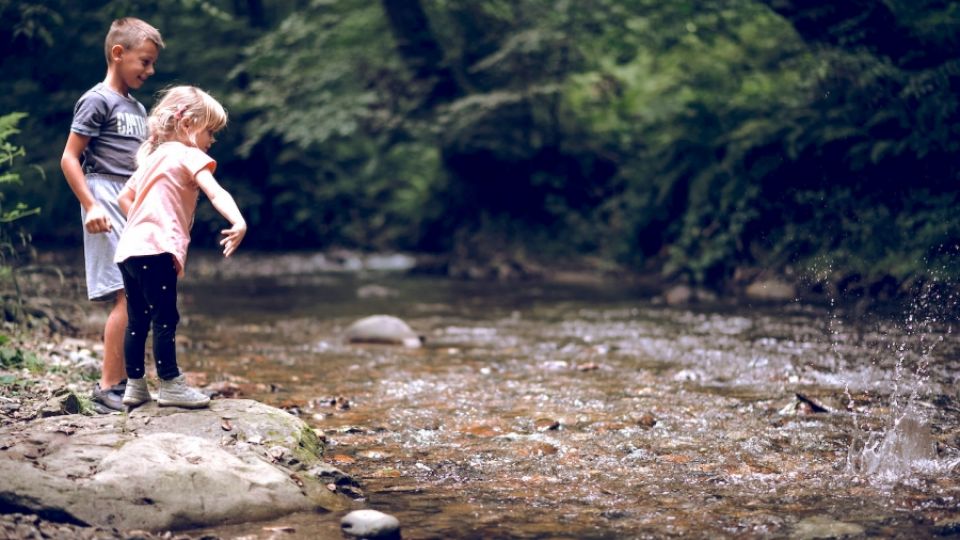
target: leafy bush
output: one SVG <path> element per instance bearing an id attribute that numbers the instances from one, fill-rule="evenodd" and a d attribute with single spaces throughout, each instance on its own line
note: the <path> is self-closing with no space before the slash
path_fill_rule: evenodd
<path id="1" fill-rule="evenodd" d="M 29 248 L 29 235 L 13 223 L 23 218 L 38 214 L 39 208 L 31 208 L 23 202 L 16 202 L 9 206 L 6 200 L 6 195 L 4 191 L 0 191 L 0 277 L 10 279 L 12 270 L 11 265 L 25 249 Z M 20 183 L 20 176 L 13 166 L 14 159 L 25 155 L 24 148 L 13 144 L 10 139 L 19 132 L 17 125 L 26 115 L 22 113 L 11 113 L 0 117 L 0 190 L 8 186 Z"/>
<path id="2" fill-rule="evenodd" d="M 43 363 L 37 355 L 31 351 L 26 351 L 15 345 L 11 339 L 7 335 L 0 334 L 0 368 L 7 369 L 18 369 L 25 368 L 35 373 L 39 373 L 44 371 L 45 367 Z"/>

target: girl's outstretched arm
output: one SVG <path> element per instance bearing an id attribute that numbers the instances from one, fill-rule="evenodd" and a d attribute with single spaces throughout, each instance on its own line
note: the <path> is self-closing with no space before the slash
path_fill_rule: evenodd
<path id="1" fill-rule="evenodd" d="M 232 196 L 223 188 L 219 184 L 208 169 L 204 169 L 196 174 L 196 179 L 201 189 L 208 197 L 216 210 L 231 223 L 231 228 L 220 231 L 224 237 L 220 242 L 225 257 L 229 257 L 238 247 L 247 232 L 247 226 Z"/>

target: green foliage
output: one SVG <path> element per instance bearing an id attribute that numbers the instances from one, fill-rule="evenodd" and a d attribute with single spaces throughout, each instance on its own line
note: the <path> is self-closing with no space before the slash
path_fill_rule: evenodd
<path id="1" fill-rule="evenodd" d="M 25 152 L 24 148 L 11 143 L 10 138 L 19 132 L 17 125 L 20 120 L 26 116 L 24 113 L 12 113 L 0 117 L 0 187 L 9 184 L 17 184 L 21 182 L 19 173 L 12 169 L 14 158 L 24 156 Z M 3 205 L 5 197 L 3 192 L 0 192 L 0 224 L 7 224 L 22 218 L 40 213 L 38 208 L 29 208 L 25 203 L 19 202 L 15 203 L 12 208 L 5 208 Z M 2 238 L 9 237 L 5 229 Z"/>
<path id="2" fill-rule="evenodd" d="M 221 179 L 236 196 L 251 225 L 250 245 L 290 248 L 342 245 L 371 249 L 429 249 L 485 260 L 502 253 L 550 255 L 590 254 L 713 286 L 724 287 L 742 266 L 799 271 L 829 265 L 871 280 L 921 278 L 934 267 L 956 278 L 960 219 L 954 215 L 960 148 L 960 7 L 935 0 L 842 3 L 759 0 L 660 1 L 656 0 L 403 1 L 289 0 L 273 3 L 185 0 L 162 5 L 136 0 L 112 0 L 95 9 L 57 0 L 43 3 L 0 3 L 1 58 L 0 110 L 26 110 L 21 139 L 40 169 L 54 172 L 75 98 L 103 76 L 102 35 L 112 17 L 134 13 L 159 26 L 167 40 L 156 76 L 138 96 L 150 105 L 149 93 L 173 81 L 202 85 L 228 104 L 232 123 L 213 150 Z M 36 225 L 46 239 L 76 239 L 76 203 L 63 181 L 51 192 L 23 167 L 23 184 L 9 184 L 10 193 L 51 217 Z M 223 224 L 209 206 L 202 206 L 195 229 L 198 245 L 210 244 Z"/>
<path id="3" fill-rule="evenodd" d="M 0 334 L 0 368 L 5 369 L 20 369 L 24 368 L 33 373 L 42 373 L 45 369 L 45 365 L 35 353 L 28 350 L 26 351 L 15 345 L 9 336 Z"/>
<path id="4" fill-rule="evenodd" d="M 396 58 L 383 12 L 376 3 L 343 0 L 338 2 L 316 2 L 282 20 L 277 28 L 246 48 L 244 61 L 233 70 L 232 78 L 252 81 L 243 91 L 230 94 L 231 110 L 247 119 L 240 154 L 248 157 L 256 151 L 267 152 L 279 168 L 270 170 L 258 186 L 257 217 L 281 238 L 279 246 L 336 244 L 369 248 L 412 247 L 417 239 L 428 193 L 440 174 L 437 149 L 413 133 L 428 131 L 424 125 L 402 124 L 403 117 L 416 106 L 406 88 L 411 83 Z"/>
<path id="5" fill-rule="evenodd" d="M 11 138 L 19 132 L 17 125 L 26 115 L 22 113 L 11 113 L 0 117 L 0 190 L 0 250 L 0 282 L 7 282 L 13 280 L 13 264 L 25 249 L 29 249 L 29 235 L 14 225 L 17 220 L 40 213 L 39 209 L 30 207 L 25 203 L 18 201 L 11 206 L 7 204 L 7 187 L 21 183 L 20 175 L 13 167 L 14 159 L 25 155 L 25 149 L 12 143 Z"/>
<path id="6" fill-rule="evenodd" d="M 25 390 L 35 382 L 28 379 L 23 379 L 15 375 L 0 375 L 0 391 L 14 395 L 21 391 Z"/>
<path id="7" fill-rule="evenodd" d="M 956 59 L 926 70 L 908 71 L 861 49 L 812 49 L 802 42 L 782 18 L 749 1 L 687 14 L 681 4 L 647 13 L 621 17 L 623 26 L 604 24 L 617 46 L 592 56 L 591 69 L 573 76 L 566 92 L 569 113 L 580 116 L 590 138 L 601 138 L 626 160 L 620 169 L 624 190 L 608 203 L 614 243 L 610 252 L 629 263 L 666 254 L 665 270 L 701 282 L 723 284 L 739 264 L 782 268 L 831 258 L 837 266 L 876 280 L 888 275 L 903 279 L 921 275 L 955 254 L 958 220 L 947 217 L 955 197 L 944 189 L 958 176 L 955 164 L 957 126 Z"/>
<path id="8" fill-rule="evenodd" d="M 265 35 L 246 49 L 246 60 L 233 70 L 232 77 L 250 79 L 249 87 L 230 96 L 230 103 L 240 114 L 251 110 L 255 115 L 245 125 L 244 143 L 239 150 L 246 155 L 269 134 L 279 135 L 283 144 L 295 145 L 301 151 L 314 145 L 349 137 L 365 127 L 373 131 L 383 127 L 378 124 L 389 119 L 377 114 L 378 105 L 395 98 L 383 88 L 367 87 L 368 79 L 381 76 L 383 85 L 400 83 L 390 71 L 391 46 L 381 11 L 373 2 L 314 2 L 310 9 L 292 14 L 282 21 L 276 30 Z"/>

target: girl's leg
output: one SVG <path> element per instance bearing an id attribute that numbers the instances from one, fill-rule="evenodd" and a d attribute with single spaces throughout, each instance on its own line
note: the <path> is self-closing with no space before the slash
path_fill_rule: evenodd
<path id="1" fill-rule="evenodd" d="M 143 258 L 141 266 L 145 276 L 144 293 L 153 326 L 153 347 L 158 375 L 162 380 L 172 379 L 180 375 L 177 363 L 175 338 L 177 325 L 180 317 L 177 308 L 177 273 L 172 255 L 164 254 Z"/>
<path id="2" fill-rule="evenodd" d="M 143 294 L 142 284 L 143 282 L 137 262 L 138 258 L 131 258 L 119 264 L 126 294 L 127 325 L 123 340 L 123 348 L 124 362 L 128 378 L 143 379 L 145 372 L 145 345 L 150 323 L 149 307 Z"/>

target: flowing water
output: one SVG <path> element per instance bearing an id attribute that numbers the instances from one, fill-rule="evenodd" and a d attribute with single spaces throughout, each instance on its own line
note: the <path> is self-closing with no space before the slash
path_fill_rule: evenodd
<path id="1" fill-rule="evenodd" d="M 205 372 L 210 380 L 246 381 L 247 396 L 290 410 L 327 435 L 327 460 L 359 480 L 366 497 L 356 504 L 398 516 L 405 538 L 779 538 L 960 536 L 960 413 L 957 390 L 960 344 L 948 319 L 956 315 L 954 299 L 932 301 L 926 312 L 848 318 L 838 309 L 805 305 L 668 307 L 654 303 L 648 293 L 618 284 L 570 285 L 476 283 L 392 273 L 359 271 L 215 276 L 198 272 L 182 284 L 181 362 L 187 369 Z M 280 520 L 203 530 L 228 538 L 338 538 L 340 513 L 292 515 Z M 347 345 L 340 338 L 345 327 L 360 317 L 379 313 L 400 316 L 427 339 L 424 349 Z"/>

